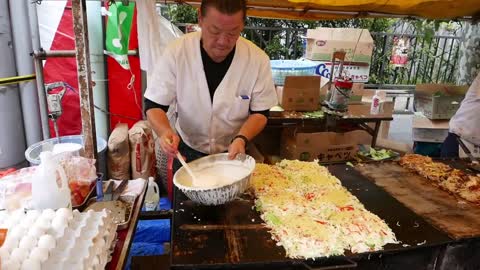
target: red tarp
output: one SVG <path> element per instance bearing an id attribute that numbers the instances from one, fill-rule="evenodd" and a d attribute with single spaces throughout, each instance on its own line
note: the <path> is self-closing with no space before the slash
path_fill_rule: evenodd
<path id="1" fill-rule="evenodd" d="M 68 90 L 62 100 L 63 112 L 62 116 L 58 120 L 59 130 L 60 136 L 81 134 L 81 118 L 79 106 L 78 84 L 76 61 L 73 57 L 71 58 L 48 58 L 44 67 L 45 83 L 49 83 L 61 81 L 65 82 L 72 86 L 78 93 Z M 109 106 L 108 110 L 115 114 L 131 117 L 138 120 L 128 119 L 117 116 L 111 116 L 110 121 L 111 129 L 119 122 L 127 123 L 130 127 L 142 117 L 141 110 L 136 104 L 133 93 L 133 90 L 127 89 L 131 76 L 130 71 L 122 69 L 111 57 L 106 57 L 107 62 L 109 97 Z M 50 50 L 75 50 L 75 45 L 73 27 L 73 20 L 70 0 L 67 4 L 57 30 Z M 141 77 L 138 56 L 133 56 L 129 58 L 132 71 L 136 78 L 134 85 L 137 95 L 138 105 L 142 107 L 141 86 Z M 136 14 L 135 12 L 130 42 L 130 49 L 134 49 L 138 48 L 137 32 L 136 25 Z M 56 136 L 53 129 L 53 122 L 50 120 L 50 132 L 52 137 Z"/>

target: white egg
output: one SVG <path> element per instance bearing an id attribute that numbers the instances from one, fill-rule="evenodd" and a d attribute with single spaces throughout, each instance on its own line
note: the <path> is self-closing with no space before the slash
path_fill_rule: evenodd
<path id="1" fill-rule="evenodd" d="M 22 248 L 18 248 L 14 250 L 13 250 L 12 254 L 11 252 L 10 260 L 15 260 L 20 262 L 24 260 L 28 255 L 28 251 L 26 249 Z"/>
<path id="2" fill-rule="evenodd" d="M 24 217 L 25 215 L 25 211 L 20 209 L 18 210 L 14 210 L 13 213 L 12 211 L 10 216 L 13 217 Z"/>
<path id="3" fill-rule="evenodd" d="M 7 261 L 10 257 L 10 251 L 7 249 L 3 247 L 1 248 L 0 249 L 0 255 L 1 261 Z"/>
<path id="4" fill-rule="evenodd" d="M 12 219 L 9 219 L 5 220 L 1 227 L 3 228 L 10 229 L 13 227 L 15 227 L 13 226 L 18 224 Z"/>
<path id="5" fill-rule="evenodd" d="M 41 217 L 35 222 L 34 226 L 37 226 L 45 231 L 46 231 L 50 228 L 51 220 L 47 218 L 43 217 Z"/>
<path id="6" fill-rule="evenodd" d="M 41 236 L 38 243 L 38 247 L 44 248 L 48 250 L 55 248 L 56 244 L 56 242 L 53 236 L 49 235 L 44 235 L 42 236 Z"/>
<path id="7" fill-rule="evenodd" d="M 19 239 L 20 238 L 25 234 L 25 230 L 22 227 L 18 226 L 10 230 L 9 231 L 7 235 L 7 240 L 9 236 L 10 237 L 11 237 Z"/>
<path id="8" fill-rule="evenodd" d="M 7 249 L 7 250 L 11 251 L 16 248 L 17 248 L 19 243 L 20 239 L 16 237 L 10 236 L 11 237 L 7 237 L 2 247 L 3 248 Z"/>
<path id="9" fill-rule="evenodd" d="M 59 235 L 63 234 L 64 229 L 68 226 L 66 219 L 57 216 L 57 217 L 54 218 L 51 224 L 52 229 L 56 232 L 57 235 Z"/>
<path id="10" fill-rule="evenodd" d="M 37 243 L 37 239 L 30 235 L 25 235 L 20 241 L 19 245 L 19 249 L 31 250 L 36 244 Z"/>
<path id="11" fill-rule="evenodd" d="M 25 218 L 25 214 L 23 210 L 17 210 L 15 211 L 11 214 L 10 218 L 16 221 L 16 223 L 17 223 Z"/>
<path id="12" fill-rule="evenodd" d="M 24 219 L 23 219 L 21 223 L 20 222 L 20 226 L 24 229 L 27 229 L 31 227 L 34 223 L 34 220 L 26 218 Z"/>
<path id="13" fill-rule="evenodd" d="M 42 215 L 43 217 L 48 219 L 51 220 L 55 217 L 56 214 L 54 210 L 50 209 L 45 209 L 44 211 L 43 209 Z"/>
<path id="14" fill-rule="evenodd" d="M 30 220 L 35 221 L 40 215 L 41 214 L 40 211 L 36 210 L 29 210 L 31 211 L 27 211 L 26 216 L 25 218 Z"/>
<path id="15" fill-rule="evenodd" d="M 25 260 L 24 260 L 22 264 L 21 270 L 39 270 L 41 269 L 41 265 L 40 261 L 35 259 L 30 258 Z"/>
<path id="16" fill-rule="evenodd" d="M 56 211 L 56 215 L 57 217 L 59 216 L 64 217 L 68 220 L 72 219 L 73 217 L 72 211 L 66 208 L 61 208 Z"/>
<path id="17" fill-rule="evenodd" d="M 2 269 L 6 269 L 11 270 L 9 269 L 15 270 L 19 270 L 21 265 L 20 264 L 19 260 L 13 259 L 11 259 L 2 264 Z"/>
<path id="18" fill-rule="evenodd" d="M 45 229 L 41 228 L 39 225 L 35 224 L 29 229 L 28 235 L 32 236 L 33 238 L 37 239 L 43 235 L 45 234 Z"/>
<path id="19" fill-rule="evenodd" d="M 35 247 L 30 254 L 30 258 L 36 259 L 40 261 L 41 262 L 45 262 L 48 258 L 49 254 L 48 249 L 40 247 Z"/>

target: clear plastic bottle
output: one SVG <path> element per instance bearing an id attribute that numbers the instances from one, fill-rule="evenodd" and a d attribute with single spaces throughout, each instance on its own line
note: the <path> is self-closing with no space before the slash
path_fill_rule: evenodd
<path id="1" fill-rule="evenodd" d="M 146 195 L 144 205 L 146 211 L 153 211 L 157 210 L 160 198 L 158 185 L 156 184 L 153 177 L 149 177 L 148 184 L 147 192 Z"/>
<path id="2" fill-rule="evenodd" d="M 379 91 L 377 90 L 376 89 L 375 94 L 372 98 L 371 108 L 370 110 L 370 114 L 375 115 L 380 113 L 380 100 Z"/>
<path id="3" fill-rule="evenodd" d="M 52 152 L 41 152 L 40 157 L 41 162 L 37 169 L 32 180 L 32 205 L 34 209 L 48 209 L 71 208 L 71 194 L 67 177 L 63 168 L 53 157 Z M 57 182 L 57 177 L 61 180 Z"/>

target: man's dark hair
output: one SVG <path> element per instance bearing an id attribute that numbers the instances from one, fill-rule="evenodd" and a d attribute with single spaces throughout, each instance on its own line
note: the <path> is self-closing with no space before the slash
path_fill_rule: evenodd
<path id="1" fill-rule="evenodd" d="M 206 16 L 206 11 L 208 7 L 213 7 L 222 13 L 229 15 L 233 15 L 239 11 L 243 11 L 243 18 L 245 22 L 246 16 L 246 12 L 247 8 L 246 4 L 246 0 L 202 0 L 200 8 L 202 16 Z"/>

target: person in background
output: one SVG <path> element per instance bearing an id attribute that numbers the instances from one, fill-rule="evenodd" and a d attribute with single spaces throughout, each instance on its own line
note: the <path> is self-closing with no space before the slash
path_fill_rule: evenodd
<path id="1" fill-rule="evenodd" d="M 449 125 L 449 133 L 442 146 L 441 153 L 442 157 L 459 157 L 459 145 L 458 138 L 471 143 L 476 146 L 480 146 L 480 73 L 479 73 L 469 88 L 465 96 L 465 97 L 456 113 L 451 119 Z"/>
<path id="2" fill-rule="evenodd" d="M 190 161 L 206 155 L 228 151 L 230 160 L 240 153 L 244 153 L 248 142 L 263 130 L 266 124 L 269 109 L 278 104 L 272 77 L 269 58 L 259 47 L 239 36 L 243 30 L 246 17 L 246 0 L 203 0 L 198 15 L 201 31 L 187 34 L 168 45 L 162 57 L 156 63 L 154 73 L 150 76 L 145 94 L 145 109 L 148 120 L 158 136 L 161 149 L 169 155 L 175 155 L 178 151 Z M 175 125 L 176 133 L 170 125 L 166 115 L 169 105 L 176 102 L 177 119 Z"/>

